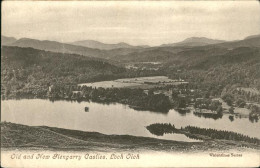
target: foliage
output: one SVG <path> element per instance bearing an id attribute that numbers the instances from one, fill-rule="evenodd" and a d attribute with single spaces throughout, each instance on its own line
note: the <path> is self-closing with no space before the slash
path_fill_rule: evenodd
<path id="1" fill-rule="evenodd" d="M 30 48 L 9 47 L 3 46 L 1 53 L 1 92 L 2 98 L 46 98 L 47 96 L 48 87 L 52 85 L 58 85 L 66 87 L 70 85 L 72 86 L 80 83 L 93 82 L 107 80 L 112 80 L 120 78 L 126 78 L 140 76 L 160 75 L 153 71 L 143 71 L 127 70 L 121 67 L 113 65 L 104 60 L 87 57 L 73 54 L 56 53 L 38 50 Z"/>
<path id="2" fill-rule="evenodd" d="M 146 129 L 153 134 L 159 136 L 163 136 L 165 134 L 173 133 L 177 132 L 177 130 L 174 125 L 170 124 L 171 123 L 166 124 L 168 123 L 160 124 L 162 123 L 154 123 L 156 124 L 152 124 L 148 126 L 146 126 Z"/>
<path id="3" fill-rule="evenodd" d="M 143 110 L 147 110 L 163 112 L 168 112 L 171 107 L 172 107 L 168 97 L 162 94 L 145 94 L 142 89 L 119 88 L 95 88 L 84 86 L 67 86 L 67 87 L 55 85 L 48 94 L 50 98 L 59 99 L 63 99 L 86 100 L 90 100 L 95 102 L 108 103 L 117 102 L 130 105 L 130 107 L 139 109 Z"/>
<path id="4" fill-rule="evenodd" d="M 229 131 L 216 130 L 216 129 L 201 128 L 192 126 L 188 126 L 183 129 L 185 130 L 192 134 L 196 134 L 203 135 L 210 137 L 213 139 L 224 139 L 228 140 L 243 141 L 260 145 L 260 140 L 256 138 L 252 138 L 248 136 L 233 132 Z"/>

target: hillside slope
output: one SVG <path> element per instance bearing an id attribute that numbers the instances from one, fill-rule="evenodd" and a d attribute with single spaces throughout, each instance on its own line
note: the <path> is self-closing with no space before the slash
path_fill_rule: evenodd
<path id="1" fill-rule="evenodd" d="M 257 36 L 252 36 L 244 39 L 244 40 L 235 41 L 231 42 L 227 42 L 218 44 L 215 45 L 218 46 L 219 46 L 232 49 L 234 48 L 241 47 L 260 47 L 260 36 L 255 35 Z"/>
<path id="2" fill-rule="evenodd" d="M 212 44 L 222 43 L 226 41 L 221 40 L 211 39 L 204 37 L 191 37 L 189 38 L 188 38 L 180 42 L 175 43 L 165 44 L 161 45 L 161 47 L 170 46 L 203 46 L 207 45 Z"/>
<path id="3" fill-rule="evenodd" d="M 23 125 L 4 122 L 1 122 L 1 148 L 8 149 L 23 149 L 27 150 L 31 149 L 50 150 L 62 150 L 77 151 L 81 150 L 88 151 L 95 151 L 110 152 L 114 151 L 118 152 L 125 151 L 132 151 L 136 152 L 145 151 L 162 151 L 173 152 L 190 151 L 195 152 L 209 150 L 219 150 L 224 151 L 232 149 L 238 150 L 239 146 L 247 146 L 251 148 L 260 149 L 256 145 L 243 143 L 232 141 L 218 141 L 214 140 L 210 141 L 208 140 L 201 142 L 181 142 L 166 140 L 144 137 L 139 137 L 127 135 L 105 135 L 100 133 L 94 132 L 85 132 L 81 131 L 50 127 L 42 126 L 29 126 Z M 250 149 L 251 151 L 254 149 Z"/>
<path id="4" fill-rule="evenodd" d="M 13 37 L 9 37 L 1 35 L 1 45 L 4 46 L 2 45 L 7 45 L 15 42 L 17 40 Z"/>
<path id="5" fill-rule="evenodd" d="M 57 41 L 50 41 L 46 40 L 42 41 L 41 40 L 25 38 L 21 38 L 21 39 L 13 41 L 8 42 L 10 43 L 5 43 L 2 45 L 11 46 L 15 46 L 24 48 L 28 48 L 28 47 L 40 50 L 56 52 L 62 53 L 73 54 L 83 55 L 84 56 L 96 58 L 103 58 L 108 59 L 111 57 L 118 55 L 122 55 L 129 54 L 129 53 L 144 49 L 143 47 L 128 47 L 123 43 L 118 45 L 118 47 L 113 47 L 109 50 L 103 50 L 95 48 L 87 47 L 79 45 L 56 42 Z M 127 47 L 125 48 L 120 48 L 122 47 Z"/>
<path id="6" fill-rule="evenodd" d="M 97 41 L 91 40 L 85 40 L 81 41 L 76 41 L 69 44 L 71 44 L 79 46 L 82 46 L 90 48 L 94 48 L 104 50 L 109 50 L 121 48 L 142 48 L 142 46 L 133 46 L 126 43 L 121 42 L 116 44 L 108 44 Z"/>
<path id="7" fill-rule="evenodd" d="M 193 62 L 197 62 L 203 59 L 208 59 L 208 57 L 218 56 L 228 54 L 233 54 L 236 52 L 242 52 L 246 58 L 247 56 L 244 52 L 242 48 L 251 48 L 254 50 L 253 48 L 260 48 L 260 37 L 253 37 L 248 39 L 232 42 L 227 42 L 202 46 L 176 46 L 156 47 L 146 48 L 144 49 L 130 52 L 123 55 L 116 55 L 109 58 L 111 59 L 124 62 L 136 62 L 153 61 L 157 61 L 167 63 L 173 63 L 173 62 L 177 63 L 186 64 L 186 61 Z M 238 51 L 237 48 L 241 48 Z"/>
<path id="8" fill-rule="evenodd" d="M 34 48 L 28 48 L 10 47 L 5 46 L 1 48 L 1 86 L 1 95 L 19 96 L 19 94 L 26 93 L 30 95 L 38 94 L 34 96 L 42 97 L 42 96 L 46 95 L 49 84 L 61 84 L 65 86 L 67 84 L 74 84 L 86 82 L 91 81 L 96 81 L 110 79 L 114 79 L 118 75 L 125 72 L 125 69 L 112 65 L 101 59 L 95 59 L 88 57 L 81 56 L 73 54 L 66 54 L 56 53 L 33 49 Z"/>
<path id="9" fill-rule="evenodd" d="M 26 38 L 22 38 L 8 45 L 10 46 L 25 47 L 23 48 L 30 47 L 36 49 L 47 51 L 57 52 L 62 53 L 70 53 L 82 55 L 92 57 L 100 57 L 104 56 L 104 54 L 101 50 L 95 49 L 79 46 L 53 41 L 44 40 L 44 41 L 33 39 Z"/>

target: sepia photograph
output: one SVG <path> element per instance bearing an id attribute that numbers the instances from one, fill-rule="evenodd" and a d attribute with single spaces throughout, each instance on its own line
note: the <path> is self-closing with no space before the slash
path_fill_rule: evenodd
<path id="1" fill-rule="evenodd" d="M 259 1 L 177 1 L 27 1 L 8 1 L 1 2 L 1 160 L 1 167 L 11 168 L 20 167 L 54 168 L 67 167 L 255 167 L 260 166 L 260 6 Z"/>

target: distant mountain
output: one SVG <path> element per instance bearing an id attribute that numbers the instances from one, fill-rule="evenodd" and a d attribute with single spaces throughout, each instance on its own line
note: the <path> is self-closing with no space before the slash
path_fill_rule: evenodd
<path id="1" fill-rule="evenodd" d="M 52 41 L 45 40 L 43 41 L 34 39 L 26 38 L 22 38 L 10 44 L 7 45 L 9 46 L 26 47 L 30 47 L 32 48 L 41 50 L 48 51 L 63 53 L 72 53 L 86 56 L 93 57 L 102 57 L 104 53 L 104 52 L 100 51 L 102 50 L 90 48 L 79 46 Z"/>
<path id="2" fill-rule="evenodd" d="M 239 51 L 244 52 L 243 48 L 244 49 L 249 48 L 260 48 L 260 37 L 251 37 L 253 38 L 238 41 L 218 43 L 219 44 L 212 44 L 200 46 L 173 46 L 157 47 L 153 47 L 127 53 L 124 55 L 118 55 L 110 58 L 117 61 L 126 62 L 136 62 L 153 61 L 157 61 L 165 63 L 170 62 L 180 63 L 192 61 L 195 63 L 205 58 L 223 55 L 227 54 L 231 51 Z M 240 48 L 240 51 L 235 49 Z M 246 57 L 246 54 L 243 55 Z M 256 50 L 251 50 L 254 51 Z"/>
<path id="3" fill-rule="evenodd" d="M 119 61 L 127 63 L 128 62 L 145 62 L 149 61 L 156 62 L 161 62 L 165 63 L 174 61 L 177 62 L 181 62 L 187 59 L 190 59 L 195 60 L 204 57 L 213 56 L 223 54 L 229 51 L 228 49 L 223 47 L 217 46 L 206 46 L 192 47 L 181 46 L 177 47 L 157 47 L 140 50 L 123 55 L 118 55 L 110 58 L 116 61 Z"/>
<path id="4" fill-rule="evenodd" d="M 112 44 L 108 44 L 102 43 L 98 41 L 90 40 L 85 40 L 83 41 L 77 41 L 69 44 L 71 44 L 81 46 L 87 47 L 90 48 L 94 48 L 104 50 L 108 50 L 122 48 L 141 48 L 150 47 L 148 46 L 133 46 L 126 43 L 120 42 L 122 43 Z"/>
<path id="5" fill-rule="evenodd" d="M 7 45 L 12 43 L 16 41 L 17 40 L 13 37 L 9 37 L 1 35 L 1 45 Z"/>
<path id="6" fill-rule="evenodd" d="M 108 59 L 113 56 L 120 55 L 124 55 L 133 52 L 135 52 L 144 48 L 138 47 L 140 48 L 119 48 L 108 50 L 103 50 L 94 48 L 90 48 L 81 46 L 64 43 L 53 41 L 44 40 L 44 41 L 34 39 L 26 38 L 22 38 L 14 42 L 6 45 L 9 46 L 14 46 L 26 48 L 28 47 L 41 50 L 62 53 L 77 54 L 90 57 L 103 58 Z M 126 44 L 122 44 L 122 46 L 124 45 Z"/>
<path id="7" fill-rule="evenodd" d="M 159 62 L 168 60 L 169 59 L 173 56 L 173 53 L 168 51 L 165 51 L 159 48 L 152 48 L 148 49 L 141 51 L 132 52 L 125 55 L 118 55 L 116 56 L 111 58 L 111 59 L 123 62 L 145 62 L 150 61 L 155 62 L 159 61 Z"/>
<path id="8" fill-rule="evenodd" d="M 245 40 L 234 41 L 228 42 L 217 44 L 215 45 L 218 46 L 219 46 L 227 48 L 232 49 L 240 47 L 260 47 L 260 36 L 258 35 L 254 36 L 250 36 L 244 39 Z"/>
<path id="9" fill-rule="evenodd" d="M 230 65 L 237 64 L 241 64 L 248 63 L 248 65 L 252 66 L 260 63 L 260 48 L 246 47 L 239 47 L 232 50 L 224 49 L 221 51 L 219 48 L 218 50 L 212 49 L 207 51 L 206 49 L 204 52 L 205 54 L 202 56 L 193 57 L 195 56 L 178 57 L 182 59 L 181 63 L 183 67 L 188 67 L 198 69 L 209 69 L 218 66 L 223 66 L 228 64 Z M 210 53 L 212 54 L 210 56 L 209 52 Z"/>
<path id="10" fill-rule="evenodd" d="M 168 62 L 173 60 L 180 61 L 185 58 L 192 57 L 204 57 L 209 56 L 222 55 L 226 53 L 231 50 L 242 47 L 260 47 L 260 36 L 252 36 L 242 40 L 238 41 L 224 42 L 220 40 L 215 40 L 204 38 L 196 38 L 198 37 L 189 38 L 179 43 L 175 43 L 173 46 L 169 45 L 157 47 L 134 47 L 130 48 L 128 44 L 124 43 L 114 44 L 125 48 L 106 49 L 102 50 L 100 49 L 92 48 L 64 43 L 54 41 L 50 41 L 46 40 L 42 41 L 34 39 L 24 38 L 17 40 L 12 43 L 7 43 L 6 46 L 15 46 L 27 48 L 28 47 L 41 50 L 61 53 L 76 54 L 90 57 L 101 58 L 110 60 L 114 62 L 144 62 L 151 61 Z M 99 42 L 94 42 L 98 45 L 103 44 Z M 91 44 L 95 44 L 92 41 Z"/>
<path id="11" fill-rule="evenodd" d="M 209 39 L 210 38 L 200 37 L 190 37 L 192 38 L 188 38 L 182 41 L 177 43 L 165 44 L 161 45 L 162 47 L 169 46 L 203 46 L 207 45 L 212 44 L 222 43 L 226 41 L 221 40 Z"/>
<path id="12" fill-rule="evenodd" d="M 246 39 L 259 38 L 260 36 L 260 34 L 256 35 L 252 35 L 245 38 L 246 41 Z"/>

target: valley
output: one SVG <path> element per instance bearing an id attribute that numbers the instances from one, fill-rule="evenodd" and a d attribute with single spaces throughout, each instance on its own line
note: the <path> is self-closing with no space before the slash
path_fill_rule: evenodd
<path id="1" fill-rule="evenodd" d="M 110 134 L 141 136 L 192 143 L 197 143 L 188 136 L 178 134 L 152 135 L 148 132 L 144 132 L 144 127 L 150 124 L 165 122 L 175 124 L 179 122 L 175 119 L 184 120 L 190 118 L 184 126 L 196 126 L 215 129 L 222 131 L 226 130 L 248 136 L 248 132 L 241 129 L 243 124 L 252 129 L 259 127 L 260 109 L 260 78 L 259 74 L 260 60 L 260 50 L 258 45 L 259 37 L 253 36 L 240 41 L 231 42 L 217 41 L 201 38 L 191 38 L 178 44 L 173 44 L 151 47 L 147 46 L 107 45 L 96 43 L 92 45 L 90 41 L 77 46 L 78 43 L 66 44 L 50 41 L 42 41 L 30 39 L 6 39 L 5 46 L 1 46 L 1 100 L 8 104 L 17 98 L 16 103 L 23 102 L 24 99 L 28 99 L 27 103 L 32 104 L 34 100 L 45 101 L 50 101 L 57 105 L 61 101 L 70 102 L 76 107 L 79 102 L 81 109 L 76 108 L 76 114 L 65 112 L 59 106 L 56 111 L 63 115 L 70 114 L 75 117 L 83 109 L 84 104 L 88 104 L 89 114 L 85 112 L 84 116 L 97 115 L 98 111 L 93 112 L 92 103 L 97 107 L 103 103 L 105 110 L 109 110 L 113 118 L 121 116 L 124 110 L 134 111 L 137 117 L 149 117 L 150 113 L 157 116 L 163 115 L 168 119 L 150 120 L 133 129 L 137 131 L 126 131 L 119 121 L 124 119 L 112 120 L 119 125 L 103 125 L 107 127 L 123 127 L 118 132 L 113 132 L 109 129 L 105 130 L 92 125 L 87 129 L 81 124 L 75 129 L 85 131 L 97 131 L 101 133 Z M 7 117 L 5 121 L 34 126 L 38 126 L 42 123 L 35 123 L 14 121 Z M 61 127 L 72 130 L 72 126 L 56 125 L 54 120 L 46 126 Z M 115 115 L 109 108 L 116 104 L 115 108 L 121 112 Z M 259 138 L 257 134 L 253 132 L 252 137 Z M 36 114 L 41 115 L 41 110 L 36 110 Z M 15 114 L 17 110 L 13 109 L 10 113 Z M 28 115 L 32 115 L 34 110 L 30 110 Z M 206 122 L 208 126 L 201 124 L 202 121 Z M 56 106 L 50 104 L 50 110 Z M 87 48 L 93 45 L 97 48 Z M 106 114 L 100 114 L 101 119 Z M 217 126 L 220 123 L 226 127 Z M 142 112 L 146 116 L 139 116 Z M 200 143 L 206 143 L 205 139 Z M 121 105 L 126 107 L 121 109 Z"/>

